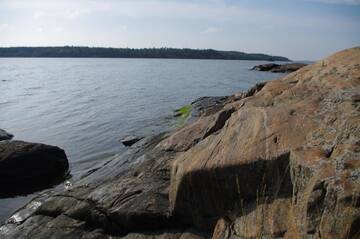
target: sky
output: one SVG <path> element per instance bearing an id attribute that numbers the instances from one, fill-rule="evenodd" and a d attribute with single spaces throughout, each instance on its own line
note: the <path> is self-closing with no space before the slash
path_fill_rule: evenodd
<path id="1" fill-rule="evenodd" d="M 264 53 L 285 56 L 295 60 L 316 60 L 322 58 L 339 50 L 360 45 L 360 0 L 204 0 L 104 0 L 100 1 L 82 0 L 0 0 L 0 46 L 86 46 L 143 48 L 147 47 L 210 48 L 220 50 L 232 50 L 255 53 Z"/>

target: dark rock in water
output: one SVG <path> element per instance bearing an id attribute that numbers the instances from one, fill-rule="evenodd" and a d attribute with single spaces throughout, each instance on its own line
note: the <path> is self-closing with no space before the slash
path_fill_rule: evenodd
<path id="1" fill-rule="evenodd" d="M 13 135 L 2 129 L 0 129 L 0 141 L 5 140 L 9 140 L 13 138 Z"/>
<path id="2" fill-rule="evenodd" d="M 49 187 L 61 181 L 68 172 L 69 166 L 65 151 L 57 147 L 43 144 L 18 141 L 13 141 L 5 140 L 0 142 L 0 197 L 5 197 L 29 193 Z"/>
<path id="3" fill-rule="evenodd" d="M 120 141 L 123 145 L 127 146 L 131 146 L 142 139 L 144 138 L 142 137 L 131 135 L 132 136 L 128 136 L 124 138 L 121 140 Z"/>
<path id="4" fill-rule="evenodd" d="M 264 71 L 268 71 L 276 73 L 280 73 L 293 72 L 307 65 L 308 64 L 298 63 L 279 64 L 269 63 L 271 64 L 264 64 L 255 66 L 250 70 Z"/>
<path id="5" fill-rule="evenodd" d="M 277 67 L 279 67 L 279 64 L 271 63 L 267 64 L 263 64 L 255 66 L 250 70 L 265 71 L 269 71 Z"/>

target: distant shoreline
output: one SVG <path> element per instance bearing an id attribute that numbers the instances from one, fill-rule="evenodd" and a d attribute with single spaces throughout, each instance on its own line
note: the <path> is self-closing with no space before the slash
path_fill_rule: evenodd
<path id="1" fill-rule="evenodd" d="M 241 60 L 286 61 L 290 61 L 288 58 L 280 56 L 275 56 L 259 53 L 247 53 L 235 51 L 221 51 L 210 49 L 166 48 L 143 48 L 139 49 L 131 48 L 113 48 L 91 47 L 82 47 L 65 46 L 61 47 L 0 47 L 0 58 L 14 58 L 18 57 L 29 58 L 129 58 L 160 59 L 195 59 L 218 60 Z"/>

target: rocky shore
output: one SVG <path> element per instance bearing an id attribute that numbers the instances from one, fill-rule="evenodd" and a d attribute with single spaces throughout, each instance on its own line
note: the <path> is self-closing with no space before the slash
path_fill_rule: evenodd
<path id="1" fill-rule="evenodd" d="M 229 238 L 360 238 L 360 55 L 360 48 L 352 48 L 335 54 L 319 62 L 302 68 L 280 79 L 256 85 L 247 92 L 241 92 L 227 97 L 203 98 L 192 103 L 197 112 L 189 123 L 176 131 L 158 135 L 146 140 L 139 147 L 130 147 L 126 153 L 92 169 L 65 191 L 47 191 L 16 212 L 0 229 L 0 238 L 150 238 L 154 239 Z"/>

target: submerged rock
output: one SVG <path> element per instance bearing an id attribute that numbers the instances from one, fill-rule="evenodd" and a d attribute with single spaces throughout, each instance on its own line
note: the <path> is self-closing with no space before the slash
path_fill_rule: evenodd
<path id="1" fill-rule="evenodd" d="M 308 64 L 299 63 L 295 63 L 279 64 L 272 63 L 268 64 L 264 64 L 255 66 L 250 70 L 264 71 L 268 71 L 276 73 L 280 73 L 293 72 L 307 65 Z"/>
<path id="2" fill-rule="evenodd" d="M 144 138 L 142 137 L 137 136 L 131 135 L 133 136 L 128 136 L 120 140 L 121 143 L 126 146 L 131 146 L 142 139 Z"/>
<path id="3" fill-rule="evenodd" d="M 0 141 L 5 140 L 11 140 L 14 136 L 6 131 L 2 129 L 0 129 Z"/>
<path id="4" fill-rule="evenodd" d="M 0 197 L 4 197 L 30 193 L 53 185 L 62 180 L 67 173 L 69 167 L 67 158 L 64 151 L 58 147 L 42 144 L 19 141 L 12 141 L 6 140 L 0 142 Z"/>
<path id="5" fill-rule="evenodd" d="M 37 207 L 24 208 L 14 215 L 24 215 L 19 223 L 8 222 L 0 228 L 0 238 L 148 238 L 211 238 L 217 239 L 228 238 L 236 239 L 245 238 L 359 238 L 360 198 L 360 102 L 358 98 L 360 90 L 360 47 L 340 52 L 326 59 L 280 79 L 257 85 L 245 93 L 238 93 L 215 105 L 213 110 L 208 105 L 195 121 L 174 132 L 160 135 L 146 141 L 138 148 L 131 148 L 123 155 L 114 157 L 88 173 L 86 177 L 74 183 L 70 190 L 53 193 L 42 199 L 36 197 Z"/>

